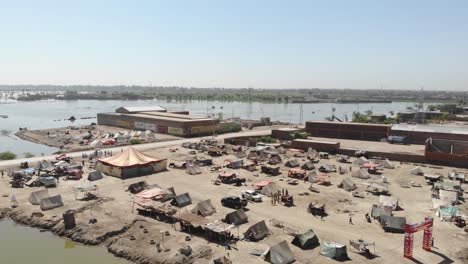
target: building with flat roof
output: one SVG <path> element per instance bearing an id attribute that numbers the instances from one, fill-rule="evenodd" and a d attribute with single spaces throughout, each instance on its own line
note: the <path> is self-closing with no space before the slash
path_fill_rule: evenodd
<path id="1" fill-rule="evenodd" d="M 191 116 L 187 112 L 183 112 L 184 114 L 169 112 L 164 108 L 157 106 L 155 107 L 121 107 L 112 113 L 98 113 L 97 118 L 98 125 L 105 125 L 118 127 L 135 130 L 149 130 L 157 133 L 188 137 L 192 136 L 213 135 L 219 128 L 220 121 L 217 119 Z"/>

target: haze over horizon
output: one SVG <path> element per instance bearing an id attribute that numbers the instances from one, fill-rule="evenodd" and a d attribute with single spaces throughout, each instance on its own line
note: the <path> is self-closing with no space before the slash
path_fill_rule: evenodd
<path id="1" fill-rule="evenodd" d="M 425 90 L 467 90 L 468 76 L 468 34 L 468 1 L 360 1 L 358 6 L 354 1 L 330 1 L 323 2 L 307 1 L 236 1 L 232 3 L 217 1 L 137 1 L 88 1 L 71 2 L 47 1 L 17 1 L 3 2 L 0 11 L 1 36 L 0 49 L 0 84 L 103 85 L 137 85 L 240 88 L 244 87 L 265 88 L 377 89 L 418 90 L 423 85 Z"/>

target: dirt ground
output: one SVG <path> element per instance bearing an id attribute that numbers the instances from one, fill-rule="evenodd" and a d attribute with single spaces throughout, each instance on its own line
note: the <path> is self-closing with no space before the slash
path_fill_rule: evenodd
<path id="1" fill-rule="evenodd" d="M 466 249 L 467 238 L 462 229 L 456 227 L 453 223 L 441 222 L 432 212 L 431 186 L 426 184 L 423 177 L 411 175 L 408 171 L 417 165 L 421 165 L 426 173 L 446 175 L 453 168 L 427 166 L 423 164 L 397 163 L 397 169 L 384 169 L 383 174 L 389 182 L 388 186 L 392 195 L 399 198 L 399 204 L 404 209 L 393 213 L 397 216 L 405 216 L 409 224 L 420 222 L 426 217 L 434 217 L 434 249 L 430 252 L 422 250 L 422 231 L 414 235 L 414 261 L 403 258 L 403 244 L 404 234 L 385 233 L 377 221 L 368 224 L 364 216 L 371 211 L 372 204 L 379 204 L 379 197 L 367 193 L 364 199 L 352 197 L 351 193 L 336 187 L 345 178 L 351 174 L 330 173 L 332 186 L 316 186 L 321 193 L 308 192 L 309 183 L 300 182 L 297 186 L 287 185 L 286 180 L 288 168 L 281 166 L 282 175 L 270 177 L 257 171 L 251 172 L 241 169 L 235 171 L 247 179 L 246 186 L 215 185 L 211 182 L 217 178 L 217 172 L 211 172 L 208 167 L 202 167 L 202 175 L 187 175 L 184 170 L 173 169 L 153 175 L 124 180 L 110 177 L 91 183 L 85 180 L 75 181 L 60 181 L 59 186 L 48 190 L 52 194 L 61 194 L 64 200 L 65 206 L 48 211 L 42 211 L 28 202 L 29 194 L 39 188 L 10 189 L 6 176 L 1 180 L 0 197 L 0 208 L 10 208 L 10 195 L 15 194 L 20 206 L 7 213 L 15 221 L 42 228 L 50 229 L 55 233 L 86 244 L 104 244 L 115 255 L 140 263 L 159 263 L 165 260 L 169 263 L 212 263 L 212 259 L 227 255 L 236 263 L 265 263 L 260 257 L 249 254 L 255 250 L 266 251 L 270 246 L 284 240 L 288 241 L 298 263 L 335 263 L 335 260 L 329 259 L 319 254 L 320 248 L 305 251 L 289 243 L 292 241 L 291 231 L 302 232 L 313 228 L 321 243 L 334 241 L 347 245 L 350 263 L 461 263 L 466 260 L 456 258 L 461 255 L 466 256 Z M 128 185 L 144 180 L 149 184 L 157 184 L 164 188 L 173 187 L 178 195 L 187 191 L 193 199 L 193 204 L 179 210 L 190 210 L 199 201 L 210 199 L 218 212 L 206 218 L 213 222 L 220 219 L 234 210 L 221 206 L 220 201 L 222 197 L 230 195 L 240 195 L 241 190 L 252 189 L 255 182 L 263 180 L 275 181 L 280 188 L 286 188 L 294 197 L 295 206 L 287 207 L 280 205 L 273 206 L 269 198 L 265 196 L 262 203 L 249 203 L 247 213 L 249 222 L 233 230 L 234 235 L 241 234 L 251 225 L 262 220 L 266 221 L 271 235 L 259 242 L 239 241 L 230 251 L 217 244 L 210 243 L 201 237 L 192 237 L 190 241 L 186 241 L 187 234 L 177 231 L 178 227 L 146 217 L 138 216 L 132 202 L 134 196 L 127 191 Z M 348 244 L 351 239 L 363 239 L 376 242 L 375 253 L 377 257 L 370 260 L 355 252 Z M 99 187 L 100 201 L 76 201 L 72 187 L 95 184 Z M 169 148 L 150 150 L 147 154 L 169 158 L 168 162 L 179 161 L 191 156 L 189 150 L 179 147 L 177 152 L 169 152 Z M 76 216 L 77 227 L 66 232 L 60 219 L 65 210 L 82 208 Z M 306 212 L 307 205 L 313 201 L 324 202 L 329 215 L 322 220 Z M 375 176 L 369 180 L 353 179 L 361 192 L 365 190 L 365 183 L 373 182 L 382 182 L 381 176 Z M 324 159 L 315 165 L 333 164 L 347 168 L 357 169 L 356 165 L 337 163 L 332 155 L 328 160 Z M 399 184 L 410 181 L 421 183 L 422 187 L 403 188 Z M 164 237 L 164 249 L 171 250 L 158 252 L 157 243 L 162 244 L 162 232 L 169 231 L 169 235 Z M 188 257 L 180 253 L 179 249 L 189 245 L 194 253 Z M 222 165 L 224 160 L 235 156 L 223 156 L 214 159 L 215 164 Z M 272 222 L 280 222 L 286 227 L 280 228 L 274 226 Z M 467 211 L 465 204 L 460 204 L 460 209 L 465 215 Z M 32 212 L 41 212 L 43 217 L 32 216 Z M 94 217 L 98 223 L 92 224 L 88 221 Z M 350 215 L 353 220 L 353 225 L 348 223 Z M 306 161 L 297 157 L 301 165 Z M 149 233 L 143 233 L 142 229 L 147 229 Z M 151 244 L 149 240 L 154 240 L 156 244 Z"/>
<path id="2" fill-rule="evenodd" d="M 93 141 L 95 138 L 99 139 L 103 139 L 104 135 L 108 133 L 115 133 L 125 131 L 131 131 L 116 127 L 100 125 L 96 125 L 93 129 L 89 129 L 89 126 L 71 127 L 56 128 L 37 130 L 31 130 L 19 131 L 15 134 L 22 139 L 45 145 L 58 148 L 63 147 L 62 152 L 72 152 L 93 149 L 89 144 L 80 144 L 78 139 L 79 139 L 90 131 L 93 136 Z M 164 141 L 180 139 L 180 137 L 164 134 L 154 133 L 157 141 Z M 107 147 L 114 147 L 118 145 L 111 145 Z M 100 148 L 105 148 L 108 146 L 103 146 Z"/>

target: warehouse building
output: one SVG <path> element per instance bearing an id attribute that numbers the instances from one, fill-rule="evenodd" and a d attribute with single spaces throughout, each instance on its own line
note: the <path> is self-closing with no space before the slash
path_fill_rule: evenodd
<path id="1" fill-rule="evenodd" d="M 408 142 L 412 144 L 424 144 L 428 138 L 440 139 L 451 140 L 468 141 L 468 129 L 461 127 L 455 127 L 436 125 L 422 125 L 418 124 L 414 125 L 410 124 L 394 124 L 391 128 L 391 135 L 400 136 L 405 136 Z"/>
<path id="2" fill-rule="evenodd" d="M 118 127 L 135 130 L 149 130 L 157 133 L 188 137 L 195 136 L 212 135 L 218 131 L 226 132 L 227 131 L 234 131 L 239 127 L 229 122 L 221 122 L 217 119 L 191 116 L 186 112 L 168 112 L 166 108 L 156 106 L 150 107 L 121 107 L 117 109 L 115 113 L 99 113 L 97 116 L 97 121 L 99 125 L 105 125 Z"/>
<path id="3" fill-rule="evenodd" d="M 311 136 L 320 137 L 349 139 L 377 141 L 387 137 L 389 134 L 391 126 L 390 125 L 382 124 L 356 123 L 338 122 L 316 121 L 307 121 L 305 129 Z"/>
<path id="4" fill-rule="evenodd" d="M 468 142 L 466 141 L 449 140 L 443 139 L 436 139 L 430 138 L 426 140 L 425 149 L 425 158 L 427 161 L 446 164 L 463 167 L 468 167 Z"/>

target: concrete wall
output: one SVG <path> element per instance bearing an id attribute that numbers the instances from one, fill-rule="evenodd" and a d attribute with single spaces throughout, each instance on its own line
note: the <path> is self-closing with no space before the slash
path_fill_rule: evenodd
<path id="1" fill-rule="evenodd" d="M 351 139 L 361 140 L 378 141 L 383 138 L 387 138 L 389 134 L 391 125 L 381 124 L 383 125 L 371 124 L 352 123 L 332 122 L 310 121 L 306 122 L 306 126 L 305 130 L 313 136 L 320 137 L 334 138 Z"/>
<path id="2" fill-rule="evenodd" d="M 311 140 L 304 140 L 298 139 L 300 140 L 296 140 L 292 141 L 291 147 L 296 149 L 300 149 L 306 151 L 310 148 L 311 148 L 318 151 L 323 151 L 332 153 L 336 153 L 339 151 L 340 147 L 340 142 L 327 142 Z"/>

